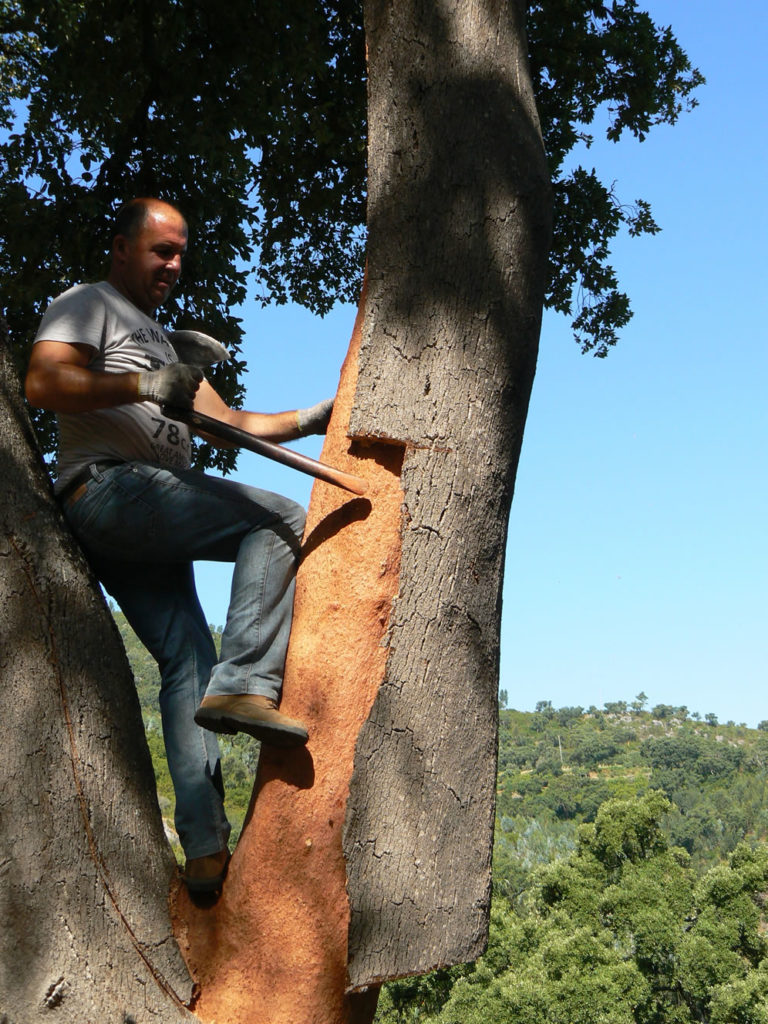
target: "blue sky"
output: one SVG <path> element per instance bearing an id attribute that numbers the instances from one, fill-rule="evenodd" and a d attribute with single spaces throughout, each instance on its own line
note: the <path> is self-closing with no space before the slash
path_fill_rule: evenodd
<path id="1" fill-rule="evenodd" d="M 501 683 L 512 707 L 531 711 L 539 701 L 587 707 L 646 693 L 650 704 L 666 703 L 754 726 L 768 716 L 768 591 L 766 466 L 768 351 L 765 343 L 766 137 L 764 66 L 768 43 L 768 10 L 753 0 L 686 3 L 659 0 L 644 5 L 659 24 L 669 24 L 708 83 L 698 91 L 699 107 L 674 126 L 655 129 L 645 142 L 595 143 L 587 158 L 627 201 L 649 199 L 663 233 L 647 239 L 621 239 L 614 247 L 614 261 L 636 315 L 606 360 L 581 355 L 562 316 L 547 315 L 511 517 L 503 604 Z M 254 303 L 245 309 L 248 407 L 269 410 L 310 404 L 334 392 L 355 315 L 351 307 L 338 307 L 323 321 L 293 307 L 262 309 Z M 244 452 L 236 477 L 309 502 L 310 479 Z M 198 568 L 199 590 L 210 622 L 225 621 L 230 568 L 205 564 Z M 317 456 L 319 440 L 307 439 L 300 448 Z"/>

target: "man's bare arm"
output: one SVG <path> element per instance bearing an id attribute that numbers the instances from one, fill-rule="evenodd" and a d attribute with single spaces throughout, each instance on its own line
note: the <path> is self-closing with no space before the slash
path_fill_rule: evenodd
<path id="1" fill-rule="evenodd" d="M 34 344 L 25 383 L 26 397 L 32 406 L 62 413 L 81 413 L 138 401 L 138 372 L 112 374 L 87 370 L 94 351 L 90 346 L 73 344 L 51 340 L 43 340 Z"/>
<path id="2" fill-rule="evenodd" d="M 195 410 L 253 434 L 260 438 L 278 442 L 296 439 L 301 435 L 298 423 L 296 410 L 282 412 L 271 414 L 231 409 L 220 397 L 210 384 L 204 379 L 195 397 L 194 406 Z M 219 439 L 205 437 L 219 446 L 225 447 Z"/>

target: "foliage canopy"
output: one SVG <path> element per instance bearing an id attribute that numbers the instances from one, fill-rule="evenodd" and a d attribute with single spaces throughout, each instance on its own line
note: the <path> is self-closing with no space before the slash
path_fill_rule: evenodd
<path id="1" fill-rule="evenodd" d="M 764 893 L 768 884 L 768 849 L 739 846 L 727 860 L 698 879 L 684 850 L 669 845 L 661 824 L 671 805 L 659 792 L 652 792 L 638 800 L 610 800 L 601 806 L 594 823 L 581 826 L 575 851 L 539 871 L 523 905 L 514 909 L 501 900 L 495 901 L 488 952 L 476 964 L 388 986 L 380 1003 L 376 1024 L 531 1024 L 543 1020 L 565 1024 L 673 1024 L 768 1021 L 768 945 L 765 938 Z"/>
<path id="2" fill-rule="evenodd" d="M 242 329 L 232 310 L 245 299 L 251 273 L 262 301 L 294 301 L 322 314 L 337 300 L 353 300 L 358 295 L 364 259 L 366 107 L 363 7 L 357 0 L 283 0 L 279 3 L 149 0 L 126 5 L 118 0 L 0 0 L 0 198 L 2 303 L 20 365 L 47 301 L 66 287 L 103 274 L 110 215 L 131 195 L 154 194 L 180 204 L 190 222 L 192 242 L 183 280 L 163 315 L 176 326 L 202 326 L 239 352 Z M 646 201 L 623 204 L 592 168 L 566 166 L 576 144 L 591 142 L 590 127 L 601 109 L 608 108 L 607 137 L 617 139 L 626 131 L 642 140 L 654 124 L 671 123 L 695 103 L 691 93 L 703 81 L 668 28 L 657 27 L 634 0 L 619 0 L 607 6 L 593 0 L 542 0 L 528 6 L 529 52 L 554 191 L 555 227 L 547 305 L 573 316 L 573 329 L 583 349 L 604 357 L 631 313 L 609 261 L 611 240 L 624 225 L 632 235 L 657 230 Z M 212 381 L 231 403 L 239 402 L 241 359 L 216 370 Z M 54 443 L 49 421 L 42 418 L 42 442 L 48 450 Z"/>

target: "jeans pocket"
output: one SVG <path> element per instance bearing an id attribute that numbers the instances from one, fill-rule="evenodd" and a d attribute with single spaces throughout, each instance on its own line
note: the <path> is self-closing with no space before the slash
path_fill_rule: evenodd
<path id="1" fill-rule="evenodd" d="M 147 484 L 139 468 L 128 465 L 109 470 L 101 480 L 95 479 L 89 484 L 85 495 L 64 512 L 78 538 L 84 546 L 107 558 L 132 561 L 138 549 L 148 550 L 157 536 L 157 511 L 146 498 Z"/>

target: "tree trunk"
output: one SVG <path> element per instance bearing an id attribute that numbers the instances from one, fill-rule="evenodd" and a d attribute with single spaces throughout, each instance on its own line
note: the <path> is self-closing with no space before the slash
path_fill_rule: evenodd
<path id="1" fill-rule="evenodd" d="M 487 939 L 496 762 L 499 611 L 508 511 L 536 359 L 550 226 L 549 184 L 527 71 L 521 7 L 500 3 L 373 3 L 367 9 L 370 68 L 369 286 L 345 365 L 323 458 L 369 480 L 369 494 L 358 500 L 320 482 L 313 488 L 284 687 L 284 709 L 310 722 L 310 742 L 304 754 L 265 752 L 254 802 L 215 916 L 183 901 L 177 906 L 180 938 L 203 989 L 198 1013 L 221 1024 L 349 1024 L 371 1020 L 379 981 L 475 958 Z"/>
<path id="2" fill-rule="evenodd" d="M 30 1024 L 38 1020 L 75 1024 L 130 1021 L 142 1024 L 191 1020 L 183 1005 L 192 999 L 192 983 L 171 932 L 167 898 L 176 867 L 163 830 L 133 679 L 109 611 L 53 500 L 3 337 L 0 341 L 0 604 L 0 702 L 5 741 L 0 748 L 0 1019 L 5 1024 Z"/>
<path id="3" fill-rule="evenodd" d="M 357 745 L 344 838 L 350 904 L 349 971 L 351 987 L 472 959 L 482 952 L 487 936 L 496 768 L 500 607 L 508 515 L 537 354 L 551 221 L 549 179 L 529 77 L 523 3 L 495 0 L 391 3 L 369 0 L 366 7 L 369 72 L 368 300 L 350 434 L 356 438 L 374 438 L 404 446 L 400 587 L 389 622 L 389 654 L 382 685 Z"/>

